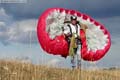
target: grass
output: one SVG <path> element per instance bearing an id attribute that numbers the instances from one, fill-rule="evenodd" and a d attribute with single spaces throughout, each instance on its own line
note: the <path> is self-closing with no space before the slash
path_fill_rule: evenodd
<path id="1" fill-rule="evenodd" d="M 10 61 L 0 60 L 0 80 L 120 80 L 120 71 L 119 69 L 115 69 L 107 70 L 109 69 L 103 70 L 83 70 L 81 71 L 76 69 L 76 70 L 67 69 L 55 68 L 47 67 L 49 66 L 34 65 L 30 63 L 22 63 L 18 61 Z"/>

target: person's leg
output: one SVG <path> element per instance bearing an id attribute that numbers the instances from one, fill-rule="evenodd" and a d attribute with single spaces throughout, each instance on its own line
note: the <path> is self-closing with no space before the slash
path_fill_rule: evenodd
<path id="1" fill-rule="evenodd" d="M 74 56 L 70 58 L 72 59 L 71 60 L 72 68 L 75 69 L 76 65 L 75 56 Z"/>
<path id="2" fill-rule="evenodd" d="M 74 48 L 74 50 L 75 56 L 77 53 L 77 49 L 79 48 Z"/>
<path id="3" fill-rule="evenodd" d="M 76 67 L 76 62 L 75 57 L 76 59 L 75 55 L 73 56 L 71 56 L 71 60 L 72 68 L 75 69 Z M 69 37 L 67 37 L 66 40 L 68 44 L 68 48 L 70 48 L 70 43 L 71 41 Z M 77 51 L 76 49 L 75 52 Z"/>
<path id="4" fill-rule="evenodd" d="M 76 51 L 77 61 L 77 68 L 80 68 L 81 66 L 81 50 L 80 52 L 81 48 L 81 45 L 78 45 L 77 52 Z"/>

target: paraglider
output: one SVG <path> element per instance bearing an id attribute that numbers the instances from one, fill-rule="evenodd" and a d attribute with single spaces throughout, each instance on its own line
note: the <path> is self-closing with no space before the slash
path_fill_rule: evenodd
<path id="1" fill-rule="evenodd" d="M 110 47 L 111 43 L 110 35 L 106 28 L 101 24 L 89 16 L 85 14 L 83 14 L 79 12 L 74 10 L 70 10 L 61 8 L 49 8 L 51 9 L 47 9 L 40 17 L 38 21 L 37 30 L 38 39 L 40 44 L 44 51 L 45 51 L 49 54 L 57 55 L 61 55 L 61 56 L 66 58 L 66 57 L 70 55 L 69 53 L 70 45 L 65 38 L 66 38 L 64 32 L 65 29 L 62 29 L 70 22 L 66 23 L 64 22 L 69 21 L 71 21 L 71 16 L 75 16 L 78 22 L 88 27 L 83 27 L 83 29 L 81 29 L 76 33 L 80 34 L 80 38 L 81 46 L 80 52 L 79 50 L 82 59 L 86 61 L 95 61 L 99 60 L 106 54 Z"/>

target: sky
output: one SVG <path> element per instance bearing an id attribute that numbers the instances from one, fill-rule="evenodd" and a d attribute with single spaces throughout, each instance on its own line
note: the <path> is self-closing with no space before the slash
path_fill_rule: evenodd
<path id="1" fill-rule="evenodd" d="M 46 64 L 51 66 L 70 67 L 70 60 L 69 58 L 65 59 L 59 56 L 60 55 L 56 56 L 50 55 L 43 51 L 38 42 L 36 33 L 37 23 L 38 19 L 42 12 L 49 8 L 58 7 L 59 7 L 76 10 L 86 14 L 92 17 L 104 25 L 110 33 L 111 35 L 112 44 L 110 49 L 106 55 L 100 60 L 96 62 L 95 63 L 97 67 L 115 67 L 120 66 L 120 53 L 119 55 L 120 49 L 120 42 L 119 44 L 120 38 L 120 29 L 119 25 L 120 21 L 120 1 L 118 0 L 28 0 L 24 3 L 0 3 L 0 58 L 3 59 L 3 58 L 6 59 L 11 58 L 9 59 L 14 59 L 14 58 L 31 61 L 32 63 L 39 64 Z M 84 61 L 83 61 L 83 66 L 85 67 L 88 65 L 92 63 Z M 7 1 L 11 1 L 13 0 L 9 0 Z"/>

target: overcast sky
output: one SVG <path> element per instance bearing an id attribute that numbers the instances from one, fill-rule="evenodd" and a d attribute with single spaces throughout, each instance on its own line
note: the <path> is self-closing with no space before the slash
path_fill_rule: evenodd
<path id="1" fill-rule="evenodd" d="M 120 1 L 118 0 L 28 0 L 27 3 L 5 3 L 0 3 L 0 57 L 3 58 L 10 57 L 8 58 L 18 57 L 20 58 L 25 57 L 29 57 L 33 63 L 44 63 L 48 64 L 53 63 L 58 65 L 58 63 L 65 66 L 69 66 L 69 59 L 65 60 L 65 59 L 58 56 L 49 55 L 47 54 L 41 49 L 39 44 L 37 40 L 36 30 L 38 17 L 40 16 L 42 12 L 48 8 L 55 7 L 60 7 L 70 9 L 77 10 L 88 15 L 89 15 L 94 18 L 101 23 L 106 26 L 106 27 L 110 33 L 111 34 L 112 44 L 111 48 L 104 58 L 97 62 L 96 63 L 97 66 L 107 67 L 116 66 L 120 66 L 120 53 L 119 55 L 120 49 L 120 42 L 119 44 L 120 38 L 120 29 L 119 25 L 120 21 Z M 90 62 L 84 62 L 84 64 L 88 64 Z"/>

